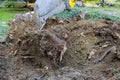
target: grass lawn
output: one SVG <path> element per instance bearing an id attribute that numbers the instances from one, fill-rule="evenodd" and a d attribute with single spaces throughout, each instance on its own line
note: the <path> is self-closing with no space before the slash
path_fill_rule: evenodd
<path id="1" fill-rule="evenodd" d="M 1 6 L 0 11 L 0 21 L 3 21 L 8 22 L 8 21 L 13 19 L 14 18 L 16 14 L 20 13 L 24 13 L 29 10 L 26 8 L 2 8 Z"/>

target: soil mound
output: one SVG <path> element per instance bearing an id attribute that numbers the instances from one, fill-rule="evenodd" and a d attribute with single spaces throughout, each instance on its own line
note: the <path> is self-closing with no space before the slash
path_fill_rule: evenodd
<path id="1" fill-rule="evenodd" d="M 120 28 L 120 23 L 113 22 L 104 20 L 97 21 L 83 20 L 75 20 L 77 19 L 70 20 L 54 18 L 52 19 L 48 19 L 45 29 L 41 31 L 38 30 L 35 24 L 34 17 L 30 14 L 22 14 L 17 16 L 14 20 L 10 22 L 11 28 L 8 35 L 7 41 L 9 48 L 8 53 L 9 51 L 8 55 L 13 57 L 8 57 L 8 72 L 11 80 L 47 80 L 45 79 L 52 80 L 114 80 L 112 79 L 118 80 L 120 79 L 119 75 L 120 75 Z"/>

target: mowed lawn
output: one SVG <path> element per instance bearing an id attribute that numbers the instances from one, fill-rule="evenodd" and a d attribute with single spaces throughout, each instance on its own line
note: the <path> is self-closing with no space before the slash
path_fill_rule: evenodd
<path id="1" fill-rule="evenodd" d="M 14 18 L 16 14 L 23 13 L 27 12 L 29 10 L 26 8 L 2 8 L 1 6 L 0 11 L 0 21 L 5 21 L 6 22 L 13 19 Z"/>

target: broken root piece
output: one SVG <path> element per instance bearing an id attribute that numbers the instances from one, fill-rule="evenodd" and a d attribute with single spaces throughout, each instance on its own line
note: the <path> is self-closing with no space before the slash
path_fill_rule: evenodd
<path id="1" fill-rule="evenodd" d="M 95 61 L 94 64 L 96 64 L 100 62 L 112 51 L 115 53 L 116 51 L 116 46 L 114 46 L 110 48 L 106 51 L 104 53 L 99 59 L 100 60 Z"/>
<path id="2" fill-rule="evenodd" d="M 63 49 L 61 52 L 60 57 L 60 63 L 62 60 L 62 58 L 67 49 L 66 42 L 65 43 Z"/>
<path id="3" fill-rule="evenodd" d="M 56 45 L 54 46 L 60 49 L 62 48 L 60 55 L 60 63 L 62 60 L 63 56 L 67 49 L 66 43 L 67 42 L 57 37 L 56 35 L 49 31 L 47 31 L 47 35 L 50 39 L 50 40 Z"/>

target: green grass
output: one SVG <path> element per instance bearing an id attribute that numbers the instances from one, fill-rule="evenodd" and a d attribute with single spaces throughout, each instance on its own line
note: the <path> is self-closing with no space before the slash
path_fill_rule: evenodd
<path id="1" fill-rule="evenodd" d="M 29 9 L 23 8 L 7 8 L 3 7 L 5 8 L 0 7 L 0 21 L 3 21 L 8 22 L 8 21 L 13 19 L 14 18 L 16 14 L 20 13 L 24 13 Z"/>

